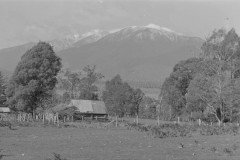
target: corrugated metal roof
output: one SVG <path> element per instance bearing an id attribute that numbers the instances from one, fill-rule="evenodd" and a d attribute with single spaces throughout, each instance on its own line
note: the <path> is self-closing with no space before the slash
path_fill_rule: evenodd
<path id="1" fill-rule="evenodd" d="M 91 113 L 102 114 L 106 114 L 106 109 L 105 105 L 103 101 L 99 101 L 83 100 L 71 100 L 70 104 L 67 106 L 74 106 L 78 108 L 77 111 L 81 112 L 82 113 Z"/>
<path id="2" fill-rule="evenodd" d="M 68 105 L 70 106 L 74 106 L 78 108 L 77 111 L 84 113 L 93 113 L 93 109 L 92 106 L 91 101 L 85 100 L 71 100 L 70 104 Z"/>
<path id="3" fill-rule="evenodd" d="M 106 110 L 105 103 L 101 101 L 91 101 L 92 103 L 92 105 L 94 113 L 106 114 Z"/>
<path id="4" fill-rule="evenodd" d="M 0 113 L 9 113 L 10 111 L 11 110 L 7 107 L 0 107 Z"/>

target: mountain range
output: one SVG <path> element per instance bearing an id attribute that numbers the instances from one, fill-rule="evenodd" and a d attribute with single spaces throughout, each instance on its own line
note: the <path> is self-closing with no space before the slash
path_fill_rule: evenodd
<path id="1" fill-rule="evenodd" d="M 95 30 L 81 35 L 77 34 L 66 37 L 62 39 L 56 39 L 48 42 L 53 46 L 55 51 L 62 59 L 64 67 L 68 67 L 74 70 L 79 70 L 88 65 L 96 65 L 99 72 L 105 75 L 106 79 L 109 79 L 119 73 L 124 80 L 147 81 L 162 81 L 171 72 L 174 65 L 181 60 L 183 60 L 198 55 L 200 52 L 200 48 L 203 42 L 202 38 L 188 36 L 175 32 L 170 29 L 158 26 L 153 24 L 150 24 L 146 26 L 132 26 L 111 31 L 107 31 Z M 32 42 L 26 44 L 9 48 L 1 49 L 0 52 L 0 68 L 10 71 L 13 71 L 19 61 L 21 56 L 36 43 Z"/>

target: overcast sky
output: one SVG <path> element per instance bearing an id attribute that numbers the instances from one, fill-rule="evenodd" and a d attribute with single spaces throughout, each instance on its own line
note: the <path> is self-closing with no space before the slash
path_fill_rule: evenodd
<path id="1" fill-rule="evenodd" d="M 175 31 L 186 35 L 197 36 L 204 38 L 209 35 L 214 28 L 219 28 L 227 25 L 235 28 L 238 33 L 240 33 L 240 0 L 153 0 L 144 0 L 140 1 L 134 0 L 52 0 L 0 0 L 0 48 L 8 47 L 21 44 L 32 41 L 47 40 L 64 37 L 65 35 L 70 34 L 83 33 L 94 29 L 109 30 L 134 25 L 146 25 L 152 23 L 160 26 L 169 28 Z"/>

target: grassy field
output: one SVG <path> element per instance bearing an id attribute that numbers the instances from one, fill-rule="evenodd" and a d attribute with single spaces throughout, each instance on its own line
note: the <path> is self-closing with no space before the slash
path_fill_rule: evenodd
<path id="1" fill-rule="evenodd" d="M 240 158 L 240 140 L 239 136 L 207 136 L 193 135 L 193 137 L 179 138 L 165 138 L 167 139 L 154 138 L 134 130 L 128 130 L 124 128 L 97 129 L 95 128 L 66 128 L 20 127 L 15 130 L 11 130 L 5 127 L 0 127 L 0 143 L 1 155 L 9 155 L 3 157 L 2 160 L 44 160 L 52 157 L 53 153 L 58 153 L 70 160 L 198 160 L 220 160 L 230 159 L 239 160 Z"/>

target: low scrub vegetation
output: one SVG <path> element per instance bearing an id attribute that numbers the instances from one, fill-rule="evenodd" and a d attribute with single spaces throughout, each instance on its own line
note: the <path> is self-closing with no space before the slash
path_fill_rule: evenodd
<path id="1" fill-rule="evenodd" d="M 188 137 L 192 136 L 192 133 L 200 133 L 200 134 L 205 136 L 218 135 L 238 135 L 239 133 L 239 126 L 232 125 L 218 126 L 200 125 L 202 126 L 194 125 L 190 125 L 184 124 L 186 125 L 172 124 L 164 124 L 156 126 L 157 125 L 147 125 L 132 123 L 127 123 L 128 129 L 134 129 L 142 132 L 146 132 L 149 135 L 160 138 L 175 137 Z"/>
<path id="2" fill-rule="evenodd" d="M 16 130 L 16 127 L 48 127 L 46 126 L 53 127 L 60 127 L 64 125 L 60 124 L 59 126 L 57 126 L 51 123 L 48 123 L 42 124 L 42 122 L 36 121 L 33 122 L 31 121 L 32 122 L 28 121 L 30 122 L 24 121 L 0 121 L 0 127 L 10 127 L 8 128 L 13 129 L 15 128 Z"/>
<path id="3" fill-rule="evenodd" d="M 77 122 L 61 123 L 57 124 L 49 123 L 44 123 L 44 124 L 40 121 L 33 121 L 29 122 L 25 121 L 0 121 L 0 127 L 10 127 L 8 128 L 13 129 L 17 127 L 50 127 L 67 128 L 105 128 L 109 121 L 104 122 L 94 121 L 87 121 Z"/>
<path id="4" fill-rule="evenodd" d="M 79 122 L 73 123 L 66 123 L 61 126 L 67 128 L 69 128 L 67 127 L 72 128 L 103 128 L 105 127 L 107 123 L 103 122 L 93 121 L 84 121 L 82 122 L 81 122 L 77 123 Z"/>
<path id="5" fill-rule="evenodd" d="M 11 126 L 11 123 L 8 121 L 0 121 L 0 127 L 7 127 Z"/>
<path id="6" fill-rule="evenodd" d="M 67 159 L 62 157 L 60 154 L 54 153 L 53 154 L 53 158 L 49 158 L 45 160 L 67 160 Z"/>
<path id="7" fill-rule="evenodd" d="M 200 129 L 201 136 L 202 135 L 208 135 L 206 136 L 215 135 L 227 135 L 225 134 L 235 135 L 239 134 L 239 126 L 230 125 L 226 125 L 224 126 L 203 126 L 199 127 Z"/>
<path id="8" fill-rule="evenodd" d="M 196 129 L 195 128 L 190 126 L 191 125 L 187 125 L 169 124 L 163 124 L 158 126 L 154 125 L 144 125 L 140 124 L 138 125 L 135 123 L 131 123 L 133 124 L 128 124 L 128 129 L 135 129 L 142 132 L 147 132 L 147 134 L 158 138 L 176 137 L 184 137 L 191 136 L 191 132 Z"/>

